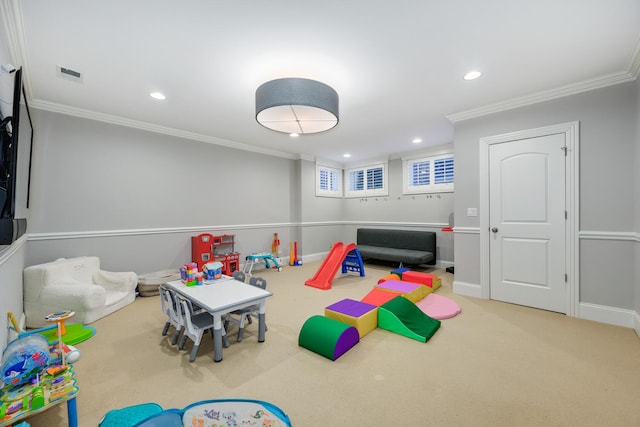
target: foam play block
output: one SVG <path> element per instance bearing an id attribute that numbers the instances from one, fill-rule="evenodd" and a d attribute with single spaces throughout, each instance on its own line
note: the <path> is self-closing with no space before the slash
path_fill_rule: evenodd
<path id="1" fill-rule="evenodd" d="M 355 327 L 358 331 L 360 339 L 377 327 L 377 306 L 359 301 L 348 299 L 344 299 L 325 308 L 325 317 L 337 320 Z"/>
<path id="2" fill-rule="evenodd" d="M 402 280 L 425 285 L 435 290 L 441 286 L 441 280 L 436 274 L 419 272 L 415 271 L 405 271 L 402 276 Z"/>
<path id="3" fill-rule="evenodd" d="M 441 322 L 428 316 L 413 303 L 404 297 L 396 297 L 378 308 L 378 327 L 421 342 L 427 342 L 435 333 L 439 329 Z"/>
<path id="4" fill-rule="evenodd" d="M 410 268 L 402 267 L 398 268 L 397 268 L 391 271 L 391 274 L 394 274 L 399 276 L 399 280 L 403 280 L 402 277 L 404 272 L 409 271 L 410 271 Z"/>
<path id="5" fill-rule="evenodd" d="M 378 288 L 374 288 L 366 295 L 361 300 L 362 302 L 374 305 L 378 307 L 382 305 L 388 301 L 398 296 L 402 295 L 401 293 L 385 289 Z"/>
<path id="6" fill-rule="evenodd" d="M 413 283 L 405 281 L 393 280 L 388 280 L 374 286 L 377 288 L 398 292 L 410 300 L 414 303 L 424 298 L 430 291 L 427 287 L 417 283 Z"/>
<path id="7" fill-rule="evenodd" d="M 450 318 L 455 316 L 461 312 L 460 306 L 454 301 L 446 297 L 432 293 L 422 300 L 416 303 L 416 306 L 421 309 L 424 313 L 433 318 L 438 320 Z"/>
<path id="8" fill-rule="evenodd" d="M 322 316 L 316 315 L 309 318 L 303 325 L 299 334 L 299 345 L 327 358 L 334 361 L 344 354 L 359 342 L 359 334 L 356 328 L 339 321 Z"/>
<path id="9" fill-rule="evenodd" d="M 387 280 L 401 280 L 401 277 L 397 274 L 390 274 L 380 278 L 377 283 L 381 283 Z"/>

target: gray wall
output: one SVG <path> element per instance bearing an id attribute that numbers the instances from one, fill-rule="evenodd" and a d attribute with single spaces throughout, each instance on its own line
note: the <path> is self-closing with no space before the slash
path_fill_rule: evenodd
<path id="1" fill-rule="evenodd" d="M 586 237 L 580 237 L 580 301 L 624 309 L 633 309 L 637 285 L 637 276 L 634 265 L 634 233 L 637 229 L 637 168 L 636 151 L 638 140 L 636 128 L 638 120 L 637 97 L 637 82 L 631 82 L 455 123 L 454 141 L 456 161 L 455 224 L 467 232 L 455 236 L 456 281 L 474 284 L 480 284 L 479 241 L 479 218 L 466 216 L 468 207 L 479 207 L 479 138 L 573 121 L 580 121 L 580 233 Z"/>
<path id="2" fill-rule="evenodd" d="M 383 199 L 344 199 L 315 196 L 315 161 L 295 160 L 243 151 L 35 109 L 33 114 L 37 127 L 33 164 L 32 199 L 29 222 L 30 241 L 27 262 L 34 264 L 62 256 L 68 257 L 91 253 L 105 258 L 103 268 L 132 270 L 140 273 L 178 266 L 190 259 L 189 236 L 205 231 L 236 234 L 237 250 L 243 254 L 269 250 L 274 232 L 278 232 L 282 244 L 281 254 L 289 254 L 289 241 L 298 241 L 298 255 L 323 255 L 335 241 L 355 241 L 355 229 L 362 223 L 438 230 L 448 223 L 452 208 L 452 194 L 402 196 L 401 160 L 389 161 L 390 196 Z M 440 258 L 452 262 L 452 239 L 447 235 L 441 239 Z"/>
<path id="3" fill-rule="evenodd" d="M 636 268 L 635 285 L 635 330 L 640 336 L 640 79 L 636 79 L 636 112 L 635 121 L 636 125 L 635 164 L 635 175 L 634 182 L 636 183 L 635 190 L 635 231 L 636 235 L 635 254 L 635 264 Z"/>
<path id="4" fill-rule="evenodd" d="M 37 126 L 33 157 L 32 196 L 29 221 L 30 240 L 27 262 L 33 263 L 43 262 L 59 256 L 94 254 L 104 256 L 111 268 L 130 269 L 140 273 L 175 267 L 190 259 L 190 236 L 204 232 L 237 234 L 237 250 L 246 253 L 270 249 L 273 233 L 277 231 L 284 242 L 289 239 L 292 216 L 296 209 L 292 205 L 288 188 L 299 177 L 294 160 L 237 150 L 40 110 L 32 113 Z"/>
<path id="5" fill-rule="evenodd" d="M 355 242 L 357 228 L 364 226 L 371 228 L 413 229 L 420 230 L 437 232 L 437 259 L 444 267 L 453 264 L 453 237 L 451 233 L 441 232 L 442 228 L 451 225 L 453 210 L 453 193 L 443 193 L 403 195 L 402 159 L 395 158 L 388 161 L 388 196 L 344 199 L 344 219 L 347 223 L 345 230 L 345 235 Z M 456 174 L 458 173 L 457 157 L 456 159 Z M 458 191 L 456 175 L 456 189 Z"/>

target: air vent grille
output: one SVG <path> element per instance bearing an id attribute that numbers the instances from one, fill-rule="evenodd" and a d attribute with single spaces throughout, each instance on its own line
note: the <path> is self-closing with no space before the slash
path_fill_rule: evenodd
<path id="1" fill-rule="evenodd" d="M 82 81 L 82 76 L 81 72 L 71 69 L 72 68 L 65 67 L 58 65 L 57 68 L 57 72 L 58 76 L 64 78 L 75 81 Z"/>

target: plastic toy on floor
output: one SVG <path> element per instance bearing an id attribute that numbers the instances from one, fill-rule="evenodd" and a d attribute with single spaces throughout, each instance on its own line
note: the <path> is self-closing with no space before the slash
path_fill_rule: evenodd
<path id="1" fill-rule="evenodd" d="M 16 319 L 12 312 L 7 313 L 8 322 L 10 329 L 20 336 L 31 334 L 37 334 L 42 336 L 47 340 L 49 347 L 49 364 L 54 364 L 75 363 L 80 357 L 81 353 L 76 347 L 66 344 L 64 341 L 60 342 L 60 338 L 64 335 L 58 335 L 58 325 L 53 325 L 29 331 L 25 331 L 20 328 Z"/>
<path id="2" fill-rule="evenodd" d="M 268 268 L 273 268 L 282 271 L 282 267 L 276 258 L 270 253 L 263 252 L 251 254 L 246 257 L 246 261 L 243 268 L 243 272 L 247 275 L 250 276 L 254 266 L 260 262 L 264 262 L 267 269 Z M 270 264 L 273 263 L 273 265 Z"/>
<path id="3" fill-rule="evenodd" d="M 297 248 L 297 242 L 290 242 L 290 258 L 289 265 L 292 266 L 301 266 L 302 264 L 301 260 L 298 259 Z"/>
<path id="4" fill-rule="evenodd" d="M 77 427 L 77 415 L 75 399 L 78 389 L 71 366 L 66 364 L 66 356 L 61 339 L 61 325 L 52 325 L 42 329 L 58 329 L 58 342 L 52 347 L 60 352 L 58 356 L 53 352 L 47 339 L 36 331 L 22 332 L 3 349 L 1 364 L 2 382 L 0 386 L 0 425 L 12 425 L 24 418 L 58 403 L 66 401 L 69 426 Z M 17 331 L 21 331 L 13 315 L 7 313 L 13 328 Z M 57 364 L 55 357 L 59 357 L 61 362 Z"/>
<path id="5" fill-rule="evenodd" d="M 288 416 L 278 407 L 268 402 L 248 399 L 217 399 L 215 400 L 206 400 L 194 403 L 182 409 L 169 409 L 163 410 L 160 405 L 153 403 L 146 403 L 109 411 L 99 423 L 99 427 L 160 427 L 207 426 L 257 426 L 290 427 L 291 423 Z"/>
<path id="6" fill-rule="evenodd" d="M 319 289 L 326 290 L 331 289 L 331 284 L 339 268 L 343 266 L 343 273 L 350 271 L 357 271 L 361 277 L 364 276 L 364 268 L 361 257 L 355 243 L 344 244 L 343 242 L 335 242 L 316 273 L 312 278 L 304 282 L 306 286 L 314 287 Z M 351 266 L 347 269 L 343 264 L 348 257 L 350 260 Z"/>

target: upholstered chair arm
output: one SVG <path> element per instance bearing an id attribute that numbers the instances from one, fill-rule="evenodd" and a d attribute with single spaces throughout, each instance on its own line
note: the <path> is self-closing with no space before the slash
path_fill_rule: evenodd
<path id="1" fill-rule="evenodd" d="M 133 291 L 137 285 L 138 277 L 136 273 L 132 272 L 111 272 L 102 270 L 98 270 L 93 273 L 93 279 L 94 283 L 109 290 L 120 291 L 128 293 Z"/>
<path id="2" fill-rule="evenodd" d="M 52 307 L 56 307 L 61 310 L 71 310 L 81 312 L 101 307 L 105 304 L 106 298 L 106 290 L 92 284 L 69 281 L 70 282 L 59 281 L 43 287 L 40 296 L 40 301 L 45 302 Z"/>

